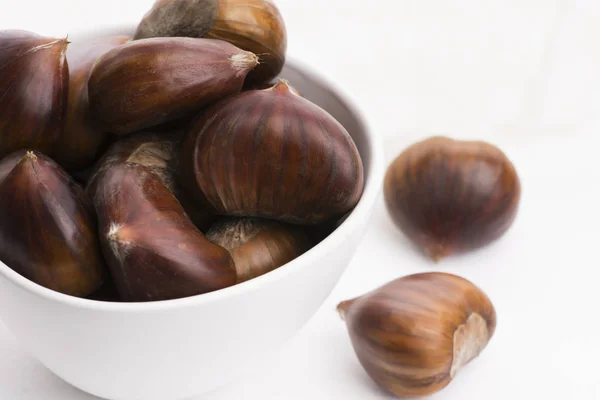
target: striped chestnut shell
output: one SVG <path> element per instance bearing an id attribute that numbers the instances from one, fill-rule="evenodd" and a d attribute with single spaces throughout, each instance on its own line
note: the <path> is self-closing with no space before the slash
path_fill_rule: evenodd
<path id="1" fill-rule="evenodd" d="M 515 167 L 505 154 L 496 146 L 482 141 L 466 141 L 437 136 L 416 143 L 404 150 L 388 167 L 384 185 L 384 196 L 388 211 L 394 222 L 407 237 L 435 261 L 456 253 L 473 250 L 484 246 L 501 237 L 512 225 L 517 215 L 521 194 L 521 184 Z"/>
<path id="2" fill-rule="evenodd" d="M 342 215 L 354 208 L 363 192 L 364 173 L 361 157 L 353 140 L 344 127 L 323 109 L 297 94 L 285 80 L 281 80 L 270 89 L 243 92 L 220 102 L 205 112 L 190 131 L 182 150 L 181 165 L 182 186 L 188 188 L 194 197 L 207 203 L 221 215 L 267 218 L 295 224 L 317 224 Z"/>
<path id="3" fill-rule="evenodd" d="M 417 398 L 433 394 L 445 388 L 457 375 L 460 370 L 480 355 L 494 335 L 497 323 L 495 308 L 487 295 L 470 281 L 452 274 L 432 272 L 410 275 L 392 281 L 362 296 L 338 304 L 338 311 L 346 324 L 351 342 L 359 361 L 367 373 L 378 385 L 400 398 Z"/>

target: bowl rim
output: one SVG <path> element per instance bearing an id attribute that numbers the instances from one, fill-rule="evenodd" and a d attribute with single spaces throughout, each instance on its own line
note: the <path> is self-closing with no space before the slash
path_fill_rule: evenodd
<path id="1" fill-rule="evenodd" d="M 306 263 L 316 263 L 332 250 L 338 248 L 358 226 L 364 218 L 369 219 L 382 187 L 384 175 L 384 151 L 381 137 L 372 127 L 366 117 L 349 98 L 348 94 L 334 82 L 328 81 L 311 67 L 290 55 L 286 55 L 286 64 L 293 66 L 295 70 L 313 81 L 318 85 L 328 88 L 330 94 L 351 113 L 365 134 L 366 151 L 369 155 L 369 161 L 365 167 L 365 183 L 362 196 L 355 207 L 335 230 L 317 245 L 302 255 L 279 268 L 257 278 L 215 291 L 182 298 L 147 302 L 132 302 L 122 303 L 96 300 L 72 296 L 44 287 L 22 276 L 0 261 L 0 272 L 9 282 L 38 297 L 75 308 L 91 310 L 129 313 L 133 312 L 138 313 L 153 312 L 190 306 L 197 306 L 243 295 L 265 285 L 275 282 L 292 273 Z M 95 30 L 75 33 L 82 36 L 94 34 Z"/>

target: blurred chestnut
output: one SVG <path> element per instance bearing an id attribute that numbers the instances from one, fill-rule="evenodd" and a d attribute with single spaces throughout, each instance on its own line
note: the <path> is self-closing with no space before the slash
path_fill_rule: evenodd
<path id="1" fill-rule="evenodd" d="M 91 294 L 103 284 L 106 274 L 97 238 L 95 221 L 92 208 L 82 189 L 53 160 L 38 152 L 21 150 L 11 154 L 0 161 L 0 247 L 0 260 L 9 267 L 26 278 L 42 286 L 65 294 L 82 297 Z"/>
<path id="2" fill-rule="evenodd" d="M 69 42 L 65 39 L 49 38 L 25 31 L 9 30 L 0 33 L 0 105 L 3 115 L 0 119 L 0 159 L 16 150 L 29 149 L 35 150 L 51 155 L 56 140 L 64 126 L 69 82 L 68 64 L 64 56 Z"/>
<path id="3" fill-rule="evenodd" d="M 384 195 L 389 213 L 397 225 L 415 244 L 423 249 L 433 260 L 437 261 L 453 253 L 479 248 L 497 239 L 507 231 L 516 217 L 521 193 L 520 179 L 512 163 L 502 151 L 493 145 L 479 141 L 464 141 L 441 137 L 432 137 L 407 147 L 389 166 L 384 183 Z"/>
<path id="4" fill-rule="evenodd" d="M 237 282 L 234 264 L 227 250 L 209 241 L 196 227 L 189 218 L 181 204 L 170 189 L 171 181 L 164 164 L 168 162 L 168 146 L 143 146 L 130 153 L 121 150 L 118 143 L 103 158 L 98 169 L 88 187 L 89 194 L 93 200 L 98 217 L 101 246 L 121 298 L 125 301 L 136 302 L 166 300 L 198 295 L 231 286 Z"/>
<path id="5" fill-rule="evenodd" d="M 189 133 L 182 149 L 181 168 L 182 185 L 193 193 L 193 198 L 202 199 L 222 215 L 258 217 L 298 224 L 316 224 L 346 213 L 356 205 L 362 195 L 364 175 L 362 160 L 354 142 L 343 126 L 324 110 L 293 92 L 286 81 L 282 80 L 271 89 L 243 92 L 222 101 L 206 111 Z"/>
<path id="6" fill-rule="evenodd" d="M 383 388 L 400 398 L 416 398 L 430 395 L 441 390 L 449 384 L 463 366 L 469 363 L 481 353 L 493 336 L 496 328 L 496 313 L 492 303 L 483 291 L 467 280 L 454 275 L 434 272 L 411 275 L 393 281 L 358 298 L 340 303 L 338 309 L 347 326 L 352 345 L 361 364 L 370 377 Z"/>
<path id="7" fill-rule="evenodd" d="M 288 225 L 268 220 L 253 218 L 239 218 L 232 217 L 219 220 L 210 228 L 206 235 L 209 240 L 225 248 L 230 252 L 235 264 L 238 282 L 243 282 L 265 274 L 278 268 L 293 260 L 309 250 L 312 244 L 305 231 L 300 227 Z"/>
<path id="8" fill-rule="evenodd" d="M 180 38 L 153 38 L 129 42 L 110 51 L 99 58 L 94 67 L 88 84 L 90 107 L 93 117 L 102 123 L 103 129 L 118 135 L 129 134 L 195 113 L 204 107 L 222 98 L 241 91 L 247 73 L 257 65 L 258 59 L 254 54 L 240 49 L 224 41 L 208 39 Z"/>
<path id="9" fill-rule="evenodd" d="M 242 49 L 253 52 L 260 58 L 260 64 L 248 74 L 247 84 L 251 85 L 264 83 L 276 77 L 281 71 L 285 63 L 287 47 L 287 33 L 284 20 L 277 6 L 271 0 L 219 0 L 218 12 L 214 26 L 206 35 L 207 38 L 219 39 L 227 41 Z"/>
<path id="10" fill-rule="evenodd" d="M 158 0 L 147 14 L 143 18 L 137 28 L 134 38 L 136 40 L 157 37 L 194 37 L 198 38 L 202 37 L 212 29 L 216 20 L 218 9 L 219 0 Z"/>
<path id="11" fill-rule="evenodd" d="M 70 73 L 69 90 L 65 129 L 59 137 L 56 143 L 56 151 L 53 158 L 63 167 L 70 171 L 81 171 L 87 168 L 97 159 L 102 148 L 107 139 L 107 133 L 100 129 L 97 122 L 89 115 L 88 83 L 95 61 L 106 52 L 127 42 L 131 38 L 124 36 L 113 36 L 72 43 L 67 52 L 67 58 Z"/>

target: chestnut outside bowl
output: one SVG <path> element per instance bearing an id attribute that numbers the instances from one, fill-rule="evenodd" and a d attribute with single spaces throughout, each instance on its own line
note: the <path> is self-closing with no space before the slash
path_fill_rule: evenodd
<path id="1" fill-rule="evenodd" d="M 188 398 L 214 390 L 235 380 L 255 368 L 258 362 L 275 352 L 307 323 L 328 297 L 352 258 L 362 238 L 381 189 L 384 172 L 383 149 L 377 134 L 370 130 L 359 112 L 331 85 L 323 81 L 296 61 L 289 61 L 282 75 L 306 97 L 328 111 L 344 125 L 355 141 L 363 159 L 365 170 L 365 188 L 360 202 L 342 224 L 321 243 L 297 259 L 266 275 L 226 289 L 194 297 L 149 303 L 112 303 L 80 299 L 49 290 L 26 279 L 0 262 L 0 317 L 25 350 L 63 380 L 88 393 L 111 400 L 172 400 Z M 69 35 L 71 42 L 104 34 L 131 34 L 131 27 L 117 28 Z"/>

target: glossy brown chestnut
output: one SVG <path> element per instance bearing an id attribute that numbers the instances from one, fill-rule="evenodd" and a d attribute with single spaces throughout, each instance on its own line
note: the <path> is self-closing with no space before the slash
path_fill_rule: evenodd
<path id="1" fill-rule="evenodd" d="M 64 126 L 69 82 L 68 78 L 69 74 L 65 54 L 68 44 L 67 39 L 48 38 L 30 32 L 11 30 L 0 32 L 0 95 L 0 108 L 4 114 L 0 121 L 0 158 L 20 149 L 32 149 L 51 155 L 56 140 Z"/>
<path id="2" fill-rule="evenodd" d="M 302 228 L 268 220 L 253 218 L 239 218 L 231 217 L 218 220 L 210 229 L 206 235 L 209 240 L 225 248 L 230 252 L 236 267 L 238 282 L 243 282 L 265 274 L 284 265 L 298 257 L 310 249 L 312 242 Z"/>
<path id="3" fill-rule="evenodd" d="M 0 161 L 0 243 L 0 260 L 26 278 L 42 286 L 65 294 L 83 297 L 97 290 L 102 284 L 106 275 L 97 237 L 93 210 L 82 189 L 53 161 L 41 153 L 22 150 L 11 154 Z"/>
<path id="4" fill-rule="evenodd" d="M 81 42 L 71 43 L 67 52 L 67 58 L 70 73 L 68 102 L 65 128 L 56 143 L 57 150 L 54 155 L 54 159 L 63 167 L 70 171 L 82 171 L 91 165 L 98 157 L 101 150 L 107 139 L 107 133 L 100 129 L 99 125 L 89 114 L 88 82 L 95 61 L 105 53 L 129 41 L 132 38 L 125 36 L 110 36 Z"/>
<path id="5" fill-rule="evenodd" d="M 517 214 L 521 191 L 520 180 L 512 163 L 502 151 L 491 144 L 479 141 L 463 141 L 442 137 L 432 137 L 407 147 L 389 166 L 384 183 L 384 195 L 389 213 L 399 228 L 432 259 L 437 261 L 451 254 L 479 248 L 499 238 L 510 228 Z"/>
<path id="6" fill-rule="evenodd" d="M 252 85 L 263 83 L 275 78 L 281 71 L 285 63 L 287 47 L 287 33 L 284 20 L 278 8 L 271 0 L 219 0 L 218 12 L 214 26 L 206 35 L 207 38 L 220 39 L 227 41 L 242 49 L 252 52 L 258 56 L 260 60 L 259 66 L 249 73 L 247 79 L 247 84 Z"/>
<path id="7" fill-rule="evenodd" d="M 171 127 L 169 130 L 153 130 L 140 133 L 122 139 L 114 143 L 104 156 L 103 161 L 116 164 L 136 164 L 150 169 L 155 175 L 176 197 L 192 221 L 204 233 L 216 219 L 213 210 L 206 206 L 190 199 L 180 186 L 178 174 L 181 141 L 184 135 L 183 131 Z"/>
<path id="8" fill-rule="evenodd" d="M 198 38 L 202 37 L 212 29 L 216 20 L 218 9 L 219 0 L 158 0 L 147 14 L 143 18 L 138 27 L 134 36 L 135 40 L 157 37 L 194 37 Z"/>
<path id="9" fill-rule="evenodd" d="M 484 292 L 466 279 L 450 274 L 433 272 L 411 275 L 393 281 L 358 298 L 340 303 L 338 309 L 347 326 L 352 345 L 360 362 L 370 377 L 383 388 L 400 398 L 415 398 L 430 395 L 444 389 L 462 368 L 480 354 L 493 336 L 496 328 L 496 314 L 492 303 Z"/>
<path id="10" fill-rule="evenodd" d="M 129 42 L 110 51 L 101 57 L 94 66 L 88 85 L 90 106 L 93 117 L 103 124 L 103 128 L 112 133 L 120 135 L 129 134 L 195 113 L 204 107 L 222 98 L 241 91 L 247 73 L 257 65 L 258 59 L 253 53 L 244 51 L 224 41 L 208 39 L 180 38 L 153 38 Z"/>
<path id="11" fill-rule="evenodd" d="M 343 126 L 324 110 L 292 92 L 287 82 L 282 80 L 272 89 L 242 92 L 223 101 L 206 111 L 189 133 L 183 148 L 181 175 L 186 189 L 192 191 L 195 198 L 202 198 L 222 215 L 258 217 L 299 224 L 316 224 L 351 211 L 362 195 L 364 174 L 362 161 L 354 142 Z"/>
<path id="12" fill-rule="evenodd" d="M 136 302 L 167 300 L 202 294 L 234 285 L 236 281 L 235 267 L 227 250 L 211 242 L 196 228 L 175 196 L 164 182 L 169 182 L 161 175 L 164 170 L 160 160 L 166 158 L 161 154 L 156 157 L 151 153 L 165 149 L 155 148 L 138 150 L 124 160 L 110 151 L 101 161 L 99 170 L 92 179 L 88 189 L 98 215 L 101 246 L 121 298 L 125 301 Z M 148 159 L 155 160 L 160 164 L 154 166 Z"/>

